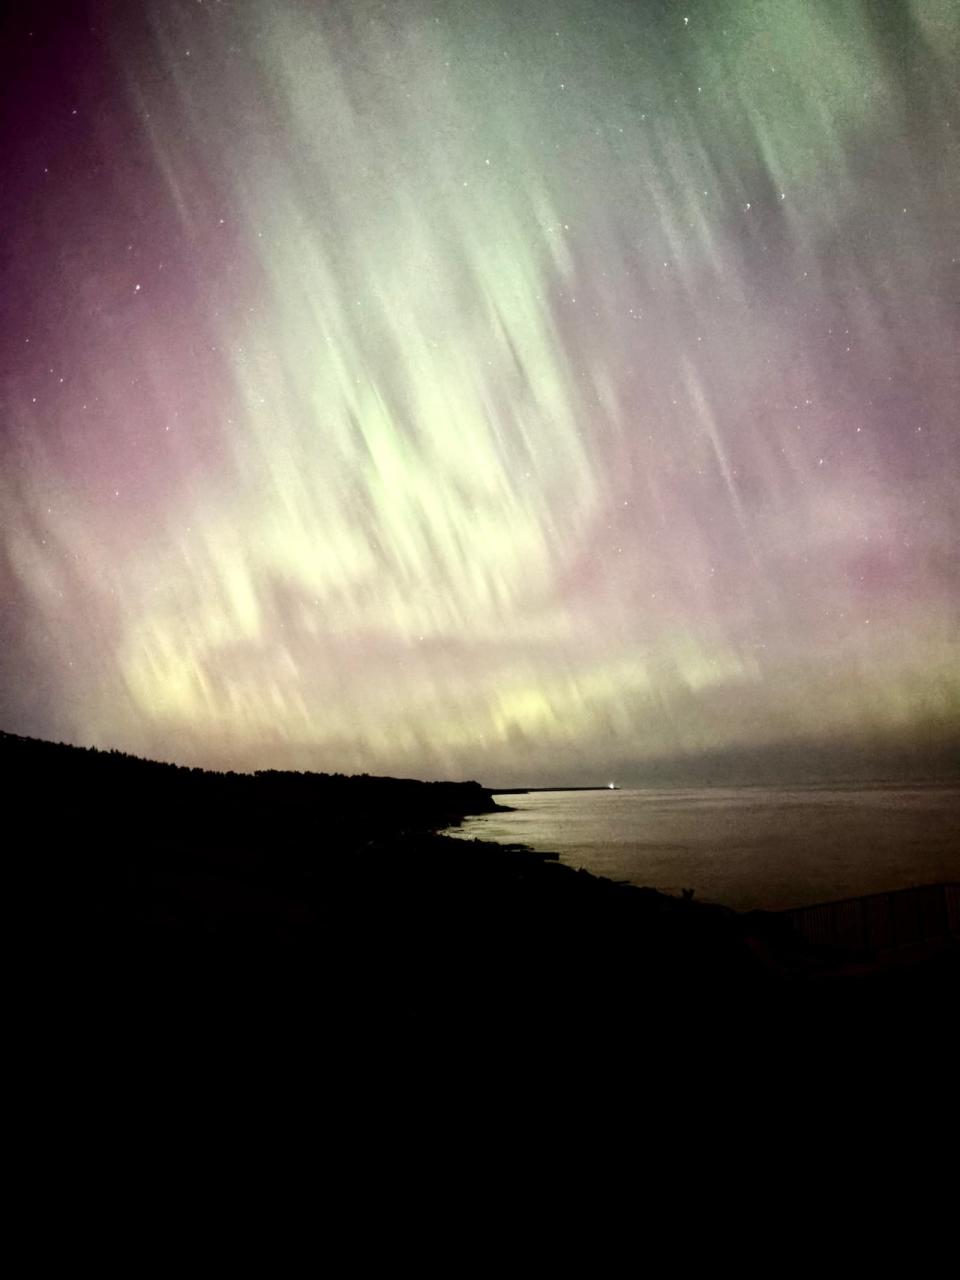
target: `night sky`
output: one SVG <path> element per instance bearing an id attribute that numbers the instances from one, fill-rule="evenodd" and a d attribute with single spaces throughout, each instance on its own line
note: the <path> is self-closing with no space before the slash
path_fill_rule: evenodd
<path id="1" fill-rule="evenodd" d="M 944 762 L 960 736 L 960 13 L 956 0 L 634 0 L 427 0 L 114 2 L 26 5 L 4 22 L 0 210 L 0 595 L 0 729 L 214 767 L 293 767 L 532 783 L 640 780 L 735 759 L 744 772 L 811 762 Z"/>

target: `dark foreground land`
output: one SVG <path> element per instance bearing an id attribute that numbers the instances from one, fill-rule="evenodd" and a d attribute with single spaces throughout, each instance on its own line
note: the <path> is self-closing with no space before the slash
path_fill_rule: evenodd
<path id="1" fill-rule="evenodd" d="M 283 774 L 218 775 L 0 735 L 6 818 L 4 911 L 9 955 L 3 1020 L 9 1121 L 24 1137 L 10 1166 L 37 1221 L 31 1241 L 57 1240 L 74 1256 L 112 1240 L 130 1267 L 195 1219 L 225 1240 L 247 1241 L 275 1196 L 285 1215 L 309 1225 L 319 1257 L 342 1237 L 349 1260 L 382 1248 L 389 1257 L 462 1259 L 521 1228 L 569 1249 L 567 1216 L 595 1203 L 598 1217 L 670 1236 L 670 1262 L 689 1256 L 688 1227 L 666 1233 L 654 1196 L 681 1209 L 733 1199 L 721 1246 L 762 1203 L 798 1205 L 800 1235 L 831 1194 L 844 1221 L 859 1194 L 878 1212 L 863 1171 L 913 1180 L 950 1150 L 957 953 L 946 942 L 892 968 L 805 943 L 781 916 L 739 914 L 600 879 L 523 850 L 439 837 L 434 832 L 494 804 L 480 785 Z M 946 1221 L 946 1178 L 922 1199 L 931 1220 Z M 271 1270 L 284 1234 L 272 1232 Z"/>
<path id="2" fill-rule="evenodd" d="M 934 1021 L 944 1021 L 957 992 L 957 943 L 947 935 L 883 954 L 811 944 L 780 914 L 743 913 L 603 880 L 524 849 L 444 838 L 435 833 L 466 815 L 497 807 L 481 785 L 290 773 L 214 774 L 0 734 L 0 760 L 7 791 L 7 856 L 20 997 L 47 1015 L 122 1025 L 186 1014 L 289 1007 L 305 1027 L 337 1044 L 390 1031 L 391 1044 L 441 1041 L 454 1030 L 483 1039 L 566 1035 L 648 1037 L 660 1026 L 704 1025 L 703 1018 L 749 1026 L 826 1007 L 845 1015 L 869 1008 L 894 1024 L 924 1007 Z"/>

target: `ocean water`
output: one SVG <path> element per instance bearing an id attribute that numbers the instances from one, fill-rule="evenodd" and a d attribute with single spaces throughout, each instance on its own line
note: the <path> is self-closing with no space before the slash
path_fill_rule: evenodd
<path id="1" fill-rule="evenodd" d="M 563 862 L 611 878 L 674 893 L 693 887 L 697 898 L 741 909 L 780 909 L 918 885 L 960 879 L 960 786 L 937 784 L 835 786 L 667 788 L 585 792 L 550 792 L 495 797 L 513 811 L 473 817 L 447 834 L 528 845 L 537 850 L 557 852 Z"/>

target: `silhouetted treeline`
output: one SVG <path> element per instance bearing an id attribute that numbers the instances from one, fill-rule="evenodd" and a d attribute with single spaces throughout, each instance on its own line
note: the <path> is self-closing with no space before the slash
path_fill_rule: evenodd
<path id="1" fill-rule="evenodd" d="M 41 830 L 45 824 L 75 823 L 77 836 L 87 837 L 95 830 L 101 840 L 155 840 L 161 833 L 192 844 L 212 840 L 267 841 L 274 847 L 300 835 L 310 840 L 311 852 L 318 853 L 334 839 L 339 852 L 344 840 L 355 845 L 381 832 L 439 828 L 456 822 L 463 816 L 496 808 L 490 793 L 475 782 L 433 782 L 377 776 L 267 771 L 250 774 L 211 771 L 146 760 L 120 752 L 75 747 L 0 733 L 0 774 L 17 795 L 33 795 L 41 805 L 35 816 Z"/>

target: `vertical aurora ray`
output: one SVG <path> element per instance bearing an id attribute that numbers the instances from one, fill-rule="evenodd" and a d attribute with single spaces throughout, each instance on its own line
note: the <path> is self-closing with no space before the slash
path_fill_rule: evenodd
<path id="1" fill-rule="evenodd" d="M 208 763 L 543 778 L 557 767 L 584 779 L 610 766 L 791 741 L 950 739 L 958 727 L 958 318 L 950 218 L 958 193 L 960 112 L 950 72 L 960 24 L 948 5 L 844 6 L 770 0 L 744 5 L 280 3 L 154 5 L 143 20 L 116 4 L 81 5 L 89 68 L 58 96 L 37 89 L 56 56 L 56 38 L 23 80 L 46 105 L 17 154 L 29 211 L 17 214 L 14 282 L 3 323 L 8 348 L 3 488 L 5 579 L 18 613 L 4 679 L 9 728 Z M 27 697 L 17 671 L 28 651 L 36 690 Z"/>

